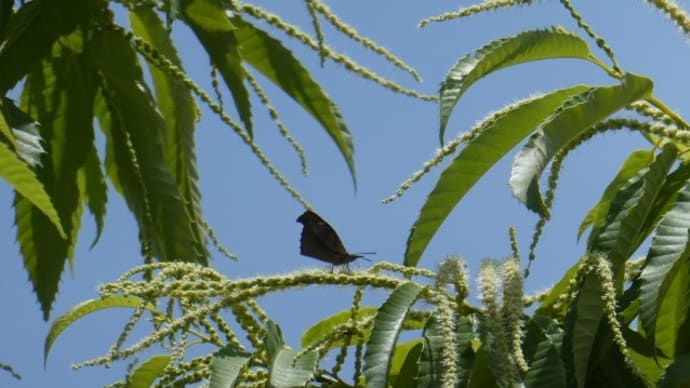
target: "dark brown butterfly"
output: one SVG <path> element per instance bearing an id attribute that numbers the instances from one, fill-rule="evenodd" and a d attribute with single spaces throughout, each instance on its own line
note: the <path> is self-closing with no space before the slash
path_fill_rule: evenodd
<path id="1" fill-rule="evenodd" d="M 346 265 L 358 258 L 362 258 L 362 254 L 354 254 L 348 253 L 336 232 L 330 225 L 314 212 L 308 210 L 298 217 L 296 221 L 303 224 L 303 228 L 300 241 L 300 254 L 307 256 L 335 265 Z"/>

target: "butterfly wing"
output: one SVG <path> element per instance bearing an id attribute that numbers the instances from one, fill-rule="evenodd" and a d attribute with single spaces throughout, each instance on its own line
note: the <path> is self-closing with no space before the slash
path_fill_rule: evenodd
<path id="1" fill-rule="evenodd" d="M 303 228 L 300 243 L 300 254 L 311 257 L 336 265 L 346 264 L 360 256 L 349 254 L 335 231 L 330 225 L 314 212 L 307 210 L 296 221 L 303 224 Z"/>

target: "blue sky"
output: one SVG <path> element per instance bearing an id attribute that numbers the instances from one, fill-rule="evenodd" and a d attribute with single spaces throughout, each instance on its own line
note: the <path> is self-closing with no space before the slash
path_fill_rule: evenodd
<path id="1" fill-rule="evenodd" d="M 381 200 L 394 192 L 396 188 L 434 154 L 438 146 L 438 106 L 395 94 L 329 62 L 320 69 L 318 56 L 293 42 L 289 44 L 341 109 L 354 136 L 358 189 L 355 193 L 345 163 L 325 132 L 290 100 L 262 81 L 285 123 L 306 150 L 311 175 L 302 177 L 297 156 L 280 136 L 257 101 L 254 106 L 256 140 L 298 191 L 336 228 L 349 251 L 376 251 L 373 261 L 401 262 L 410 228 L 442 169 L 436 169 L 392 204 L 382 205 Z M 235 263 L 215 252 L 213 264 L 231 279 L 283 273 L 305 268 L 327 268 L 323 263 L 299 255 L 300 225 L 294 221 L 304 209 L 277 184 L 238 138 L 206 111 L 197 133 L 199 165 L 205 215 L 224 244 L 241 258 Z M 328 43 L 384 76 L 425 93 L 435 93 L 447 70 L 460 56 L 496 38 L 515 34 L 525 29 L 560 24 L 573 31 L 576 26 L 557 2 L 538 2 L 538 6 L 501 11 L 417 29 L 418 20 L 458 7 L 454 2 L 371 1 L 354 0 L 329 4 L 342 18 L 416 68 L 425 80 L 421 84 L 329 28 L 325 32 Z M 124 376 L 125 363 L 115 364 L 112 369 L 88 368 L 73 372 L 69 364 L 106 353 L 128 317 L 120 312 L 100 313 L 75 324 L 56 342 L 44 372 L 42 348 L 49 323 L 44 323 L 15 242 L 11 190 L 0 184 L 0 235 L 3 269 L 0 273 L 0 344 L 0 362 L 11 364 L 24 378 L 19 382 L 0 372 L 1 387 L 68 386 L 102 386 Z M 638 1 L 613 0 L 604 2 L 575 2 L 585 19 L 610 42 L 623 68 L 655 79 L 655 95 L 685 117 L 690 117 L 687 93 L 690 89 L 688 40 L 658 12 Z M 647 146 L 636 133 L 622 132 L 597 137 L 576 151 L 566 161 L 553 210 L 526 285 L 528 293 L 550 286 L 583 252 L 583 244 L 576 244 L 577 227 L 629 151 Z M 507 183 L 512 153 L 491 170 L 453 211 L 425 252 L 419 266 L 432 268 L 449 253 L 464 257 L 475 276 L 480 261 L 487 257 L 500 259 L 510 253 L 506 228 L 516 226 L 521 251 L 525 259 L 536 218 L 511 197 Z M 96 288 L 141 262 L 135 222 L 121 199 L 110 193 L 105 232 L 96 248 L 87 250 L 94 235 L 93 221 L 86 216 L 73 272 L 65 272 L 51 317 L 55 318 L 79 302 L 96 296 Z M 537 63 L 507 69 L 479 81 L 463 96 L 448 125 L 447 138 L 456 136 L 492 111 L 528 95 L 578 83 L 605 84 L 614 83 L 593 65 L 579 60 Z M 300 334 L 319 319 L 347 307 L 350 290 L 306 288 L 258 300 L 284 329 L 290 345 L 297 346 Z M 204 86 L 209 87 L 207 58 L 183 26 L 176 22 L 175 33 L 188 72 Z M 311 25 L 302 3 L 261 1 L 268 8 L 311 32 Z M 361 261 L 353 267 L 364 268 L 370 263 Z"/>

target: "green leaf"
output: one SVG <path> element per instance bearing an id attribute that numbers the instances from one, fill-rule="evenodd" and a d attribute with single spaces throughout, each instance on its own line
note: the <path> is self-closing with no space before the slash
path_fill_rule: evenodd
<path id="1" fill-rule="evenodd" d="M 587 43 L 575 34 L 566 31 L 560 25 L 549 29 L 526 31 L 511 37 L 498 39 L 491 42 L 472 53 L 467 54 L 458 60 L 449 71 L 441 85 L 440 94 L 440 143 L 444 144 L 444 134 L 449 118 L 459 99 L 475 82 L 493 72 L 514 65 L 547 59 L 568 58 L 575 58 L 596 61 L 591 55 Z"/>
<path id="2" fill-rule="evenodd" d="M 235 34 L 240 44 L 243 59 L 293 99 L 323 127 L 332 139 L 344 158 L 350 171 L 353 181 L 356 187 L 356 179 L 354 159 L 354 148 L 351 135 L 339 111 L 336 106 L 297 58 L 277 40 L 264 31 L 237 17 L 230 20 L 236 28 Z"/>
<path id="3" fill-rule="evenodd" d="M 4 115 L 5 108 L 4 103 L 5 98 L 0 101 L 0 141 L 6 141 L 13 149 L 17 149 L 17 141 L 13 132 L 7 122 Z"/>
<path id="4" fill-rule="evenodd" d="M 476 359 L 471 372 L 468 388 L 478 388 L 497 387 L 497 382 L 489 366 L 489 359 L 485 345 L 481 345 L 476 353 Z"/>
<path id="5" fill-rule="evenodd" d="M 6 27 L 3 31 L 2 42 L 0 42 L 0 95 L 6 95 L 8 90 L 14 87 L 18 81 L 23 78 L 36 67 L 39 62 L 50 55 L 51 49 L 58 38 L 71 32 L 80 24 L 90 19 L 97 11 L 100 16 L 101 4 L 88 0 L 66 0 L 58 2 L 46 1 L 34 1 L 23 3 L 16 13 L 11 16 Z"/>
<path id="6" fill-rule="evenodd" d="M 415 339 L 397 346 L 391 363 L 390 376 L 393 388 L 406 388 L 414 385 L 417 377 L 418 364 L 418 360 L 423 347 L 422 339 Z"/>
<path id="7" fill-rule="evenodd" d="M 660 304 L 656 318 L 655 337 L 654 343 L 659 350 L 669 357 L 674 357 L 676 353 L 676 342 L 678 338 L 689 308 L 688 293 L 690 282 L 689 270 L 690 270 L 687 254 L 679 267 L 675 269 L 677 273 L 666 287 L 665 294 Z"/>
<path id="8" fill-rule="evenodd" d="M 353 314 L 349 309 L 334 314 L 316 323 L 304 332 L 301 339 L 301 346 L 305 348 L 313 345 L 333 335 L 336 330 L 341 326 L 349 323 Z M 425 320 L 408 319 L 407 316 L 403 323 L 403 330 L 419 330 L 423 328 L 425 324 Z M 375 316 L 378 308 L 365 306 L 358 309 L 356 319 L 361 321 L 367 318 Z M 370 336 L 371 326 L 362 329 L 362 339 L 366 342 Z M 343 341 L 339 339 L 330 343 L 330 348 L 339 348 L 343 346 Z M 360 340 L 357 336 L 353 336 L 350 340 L 349 345 L 356 345 Z"/>
<path id="9" fill-rule="evenodd" d="M 107 140 L 106 167 L 114 186 L 123 196 L 138 222 L 142 243 L 148 247 L 155 256 L 162 260 L 182 260 L 206 263 L 207 259 L 192 231 L 192 220 L 188 211 L 188 205 L 180 193 L 165 160 L 163 138 L 166 131 L 164 121 L 144 83 L 143 76 L 134 52 L 125 38 L 111 30 L 105 30 L 96 36 L 89 51 L 93 64 L 101 73 L 107 86 L 107 100 L 100 97 L 96 110 L 101 129 L 105 132 Z"/>
<path id="10" fill-rule="evenodd" d="M 17 236 L 26 269 L 42 308 L 44 317 L 47 321 L 58 288 L 59 282 L 66 260 L 73 257 L 81 224 L 82 208 L 78 180 L 78 171 L 85 165 L 87 156 L 93 145 L 93 101 L 96 89 L 95 79 L 82 55 L 73 52 L 65 46 L 56 44 L 51 58 L 45 61 L 28 76 L 22 95 L 22 106 L 25 111 L 40 122 L 40 137 L 44 139 L 47 152 L 43 155 L 41 168 L 37 168 L 37 176 L 49 194 L 61 221 L 65 234 L 60 233 L 42 211 L 21 195 L 15 197 Z M 81 39 L 75 35 L 68 39 Z"/>
<path id="11" fill-rule="evenodd" d="M 129 296 L 112 295 L 100 298 L 88 300 L 77 305 L 72 308 L 64 314 L 54 320 L 50 328 L 44 344 L 44 363 L 46 363 L 49 352 L 52 346 L 61 333 L 78 320 L 97 311 L 116 308 L 136 308 L 140 306 L 144 303 L 143 299 L 137 297 Z M 146 304 L 146 309 L 154 313 L 161 313 L 151 304 Z"/>
<path id="12" fill-rule="evenodd" d="M 80 195 L 86 203 L 96 223 L 96 234 L 90 246 L 91 250 L 96 245 L 101 235 L 105 225 L 105 217 L 107 210 L 107 188 L 103 173 L 95 146 L 92 146 L 87 156 L 84 166 L 79 170 L 78 183 Z"/>
<path id="13" fill-rule="evenodd" d="M 346 324 L 352 320 L 352 314 L 351 310 L 345 310 L 325 318 L 313 325 L 302 334 L 301 341 L 301 346 L 306 348 L 324 340 L 326 338 L 332 335 L 338 328 L 338 327 Z M 376 314 L 377 308 L 373 307 L 363 307 L 358 309 L 354 319 L 361 320 L 370 317 L 372 317 Z M 336 341 L 330 346 L 335 347 L 343 346 L 341 341 Z M 365 340 L 369 337 L 369 330 L 363 333 Z"/>
<path id="14" fill-rule="evenodd" d="M 666 370 L 660 379 L 657 383 L 657 388 L 668 388 L 687 387 L 690 383 L 690 354 L 683 354 L 675 359 L 666 369 Z"/>
<path id="15" fill-rule="evenodd" d="M 456 205 L 487 171 L 547 118 L 551 115 L 555 109 L 572 96 L 580 93 L 587 89 L 584 85 L 554 91 L 546 95 L 531 99 L 508 108 L 495 119 L 480 124 L 472 131 L 480 131 L 477 137 L 466 145 L 459 154 L 442 173 L 435 187 L 427 199 L 408 237 L 404 263 L 408 266 L 416 266 L 433 236 Z"/>
<path id="16" fill-rule="evenodd" d="M 588 274 L 580 290 L 575 312 L 572 343 L 572 354 L 575 373 L 575 377 L 578 387 L 584 387 L 587 377 L 588 368 L 590 361 L 590 357 L 602 315 L 603 303 L 601 296 L 601 285 L 599 280 L 595 274 Z"/>
<path id="17" fill-rule="evenodd" d="M 440 387 L 443 374 L 442 354 L 443 350 L 443 339 L 439 325 L 437 314 L 432 314 L 427 322 L 422 335 L 424 346 L 422 353 L 419 358 L 419 370 L 417 380 L 417 387 Z"/>
<path id="18" fill-rule="evenodd" d="M 394 290 L 378 311 L 370 337 L 367 343 L 364 359 L 365 364 L 364 371 L 367 387 L 378 388 L 385 388 L 388 383 L 388 375 L 396 342 L 400 333 L 405 316 L 416 300 L 423 288 L 413 283 L 408 282 L 403 284 Z"/>
<path id="19" fill-rule="evenodd" d="M 170 362 L 172 360 L 172 356 L 165 354 L 151 357 L 136 368 L 129 377 L 125 388 L 147 388 L 152 386 L 155 381 L 161 374 L 165 368 Z"/>
<path id="20" fill-rule="evenodd" d="M 318 353 L 312 350 L 302 353 L 293 350 L 286 346 L 280 327 L 272 321 L 266 322 L 266 334 L 264 338 L 265 349 L 271 362 L 269 373 L 271 386 L 277 388 L 286 387 L 298 387 L 304 385 L 313 378 L 318 362 Z"/>
<path id="21" fill-rule="evenodd" d="M 215 353 L 210 365 L 211 373 L 209 381 L 209 388 L 224 388 L 233 387 L 240 372 L 250 360 L 252 354 L 232 345 L 228 345 Z"/>
<path id="22" fill-rule="evenodd" d="M 443 338 L 440 331 L 440 327 L 437 314 L 432 314 L 425 327 L 422 335 L 423 345 L 423 349 L 419 359 L 418 370 L 417 387 L 441 387 L 441 383 L 444 369 L 442 362 Z"/>
<path id="23" fill-rule="evenodd" d="M 545 207 L 540 192 L 538 180 L 547 164 L 558 152 L 566 147 L 592 126 L 635 101 L 651 94 L 653 84 L 650 79 L 632 74 L 627 72 L 619 85 L 594 87 L 587 91 L 573 97 L 560 106 L 538 131 L 534 133 L 526 145 L 515 158 L 509 183 L 515 197 L 529 209 L 537 213 L 542 217 L 548 218 L 548 211 Z"/>
<path id="24" fill-rule="evenodd" d="M 281 349 L 276 356 L 271 366 L 270 373 L 270 381 L 271 387 L 280 388 L 284 387 L 288 388 L 305 386 L 314 376 L 318 362 L 318 352 L 311 350 L 300 355 L 299 352 L 289 349 Z"/>
<path id="25" fill-rule="evenodd" d="M 563 332 L 556 320 L 543 315 L 534 315 L 526 324 L 523 345 L 523 351 L 529 365 L 524 381 L 526 386 L 532 388 L 551 388 L 566 387 L 565 372 L 561 358 L 561 346 L 563 338 Z"/>
<path id="26" fill-rule="evenodd" d="M 640 300 L 641 306 L 639 318 L 651 344 L 655 344 L 657 320 L 662 319 L 668 320 L 670 317 L 660 315 L 660 308 L 666 298 L 671 285 L 678 276 L 687 277 L 687 272 L 679 269 L 686 266 L 690 250 L 688 246 L 690 239 L 690 185 L 686 185 L 679 194 L 674 205 L 658 225 L 646 258 L 646 264 L 641 274 Z M 677 300 L 678 296 L 671 294 L 670 299 Z M 680 296 L 682 301 L 685 296 Z M 673 354 L 666 353 L 669 357 Z"/>
<path id="27" fill-rule="evenodd" d="M 212 66 L 218 69 L 233 97 L 237 111 L 249 135 L 253 135 L 249 94 L 244 84 L 245 74 L 242 62 L 244 52 L 240 48 L 240 44 L 235 34 L 235 27 L 227 15 L 229 11 L 222 1 L 214 0 L 183 0 L 181 6 L 181 13 L 185 21 L 193 31 L 208 54 L 210 58 Z"/>
<path id="28" fill-rule="evenodd" d="M 458 377 L 457 379 L 458 383 L 457 387 L 460 388 L 466 387 L 469 383 L 470 375 L 476 359 L 476 355 L 472 346 L 472 342 L 475 337 L 474 329 L 472 320 L 470 316 L 458 316 L 456 319 L 456 351 L 458 356 L 457 363 Z"/>
<path id="29" fill-rule="evenodd" d="M 196 250 L 208 256 L 202 207 L 194 139 L 196 124 L 200 114 L 191 92 L 182 82 L 163 71 L 154 64 L 148 64 L 155 89 L 157 105 L 165 121 L 165 134 L 162 139 L 164 145 L 165 161 L 185 202 L 190 219 L 190 226 Z M 151 7 L 141 5 L 134 8 L 130 14 L 130 20 L 133 31 L 151 43 L 162 54 L 178 67 L 183 68 L 173 43 L 161 20 Z"/>
<path id="30" fill-rule="evenodd" d="M 619 190 L 625 186 L 632 177 L 639 173 L 639 171 L 648 166 L 654 159 L 654 151 L 641 149 L 632 152 L 623 164 L 615 177 L 608 185 L 599 201 L 587 214 L 581 224 L 578 231 L 578 240 L 584 231 L 591 225 L 598 227 L 602 226 L 608 213 L 612 201 Z"/>
<path id="31" fill-rule="evenodd" d="M 61 237 L 67 236 L 60 222 L 60 218 L 50 198 L 43 185 L 38 179 L 35 174 L 17 154 L 12 150 L 4 142 L 0 142 L 0 177 L 9 183 L 13 189 L 45 215 L 52 225 L 59 233 Z"/>
<path id="32" fill-rule="evenodd" d="M 628 186 L 621 189 L 612 202 L 606 222 L 602 227 L 594 227 L 590 235 L 588 250 L 592 252 L 604 252 L 611 263 L 613 272 L 617 279 L 616 283 L 619 287 L 622 280 L 622 272 L 618 272 L 624 262 L 634 252 L 647 235 L 640 235 L 645 223 L 654 207 L 655 202 L 663 186 L 664 180 L 669 170 L 675 161 L 677 153 L 673 146 L 667 145 L 648 169 L 643 170 L 631 180 Z"/>
<path id="33" fill-rule="evenodd" d="M 574 280 L 578 273 L 579 268 L 582 262 L 586 258 L 581 258 L 564 273 L 563 277 L 550 290 L 546 297 L 535 311 L 535 315 L 539 314 L 557 318 L 565 318 L 569 306 L 563 306 L 558 310 L 555 309 L 556 304 L 560 305 L 559 300 L 565 292 L 570 292 L 571 285 L 569 284 Z"/>

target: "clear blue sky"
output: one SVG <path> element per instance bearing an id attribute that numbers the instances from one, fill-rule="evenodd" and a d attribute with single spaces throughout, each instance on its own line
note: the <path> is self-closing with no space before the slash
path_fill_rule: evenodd
<path id="1" fill-rule="evenodd" d="M 355 194 L 345 163 L 325 132 L 292 101 L 269 88 L 283 120 L 306 149 L 310 170 L 308 179 L 301 176 L 297 158 L 256 102 L 254 108 L 256 140 L 290 181 L 338 231 L 349 251 L 377 251 L 373 259 L 401 263 L 409 230 L 442 169 L 435 170 L 394 203 L 385 206 L 380 203 L 427 160 L 438 148 L 438 106 L 392 93 L 329 62 L 321 70 L 318 56 L 291 42 L 291 46 L 340 107 L 354 136 L 359 187 Z M 231 278 L 284 273 L 303 268 L 328 268 L 319 262 L 299 255 L 300 225 L 294 221 L 304 209 L 277 184 L 240 140 L 206 111 L 197 136 L 204 210 L 223 243 L 242 258 L 234 263 L 216 253 L 213 264 Z M 457 7 L 456 2 L 369 1 L 354 0 L 329 4 L 341 17 L 415 67 L 425 80 L 422 84 L 328 28 L 325 36 L 331 45 L 388 78 L 426 93 L 435 93 L 443 76 L 459 56 L 495 38 L 511 35 L 526 29 L 561 24 L 572 30 L 575 26 L 557 2 L 539 2 L 539 6 L 498 12 L 417 29 L 418 20 Z M 73 372 L 69 364 L 106 353 L 128 316 L 117 312 L 101 313 L 78 322 L 56 342 L 44 372 L 42 349 L 49 325 L 43 321 L 15 242 L 11 190 L 0 184 L 0 250 L 4 260 L 0 276 L 0 361 L 11 364 L 24 377 L 20 383 L 0 371 L 0 387 L 74 386 L 88 387 L 105 385 L 124 376 L 125 363 L 115 364 L 112 369 L 88 368 Z M 684 116 L 690 117 L 687 93 L 690 89 L 688 40 L 660 14 L 638 1 L 615 0 L 602 2 L 579 1 L 575 4 L 596 31 L 608 39 L 624 69 L 654 78 L 655 94 Z M 599 196 L 625 156 L 634 149 L 645 146 L 639 135 L 622 132 L 593 139 L 567 159 L 555 205 L 527 285 L 528 293 L 550 286 L 584 251 L 576 241 L 576 232 L 582 217 Z M 426 251 L 419 265 L 432 268 L 449 253 L 464 256 L 474 276 L 481 258 L 508 256 L 507 226 L 516 225 L 521 251 L 525 258 L 536 218 L 511 197 L 507 183 L 511 157 L 507 157 L 486 176 L 452 213 Z M 135 223 L 121 199 L 110 192 L 105 232 L 96 248 L 87 250 L 95 233 L 91 218 L 85 217 L 73 273 L 65 272 L 51 317 L 55 318 L 81 301 L 95 297 L 98 284 L 112 280 L 141 261 Z M 449 138 L 466 130 L 489 112 L 528 95 L 578 83 L 612 84 L 597 67 L 585 62 L 572 60 L 540 63 L 507 69 L 478 82 L 461 100 L 446 131 Z M 321 318 L 347 307 L 350 290 L 309 289 L 272 296 L 259 300 L 285 331 L 290 345 L 297 346 L 300 333 Z M 187 69 L 202 85 L 208 86 L 208 60 L 178 22 L 176 33 Z M 311 32 L 305 8 L 298 2 L 260 2 Z M 361 261 L 355 268 L 369 265 Z"/>

